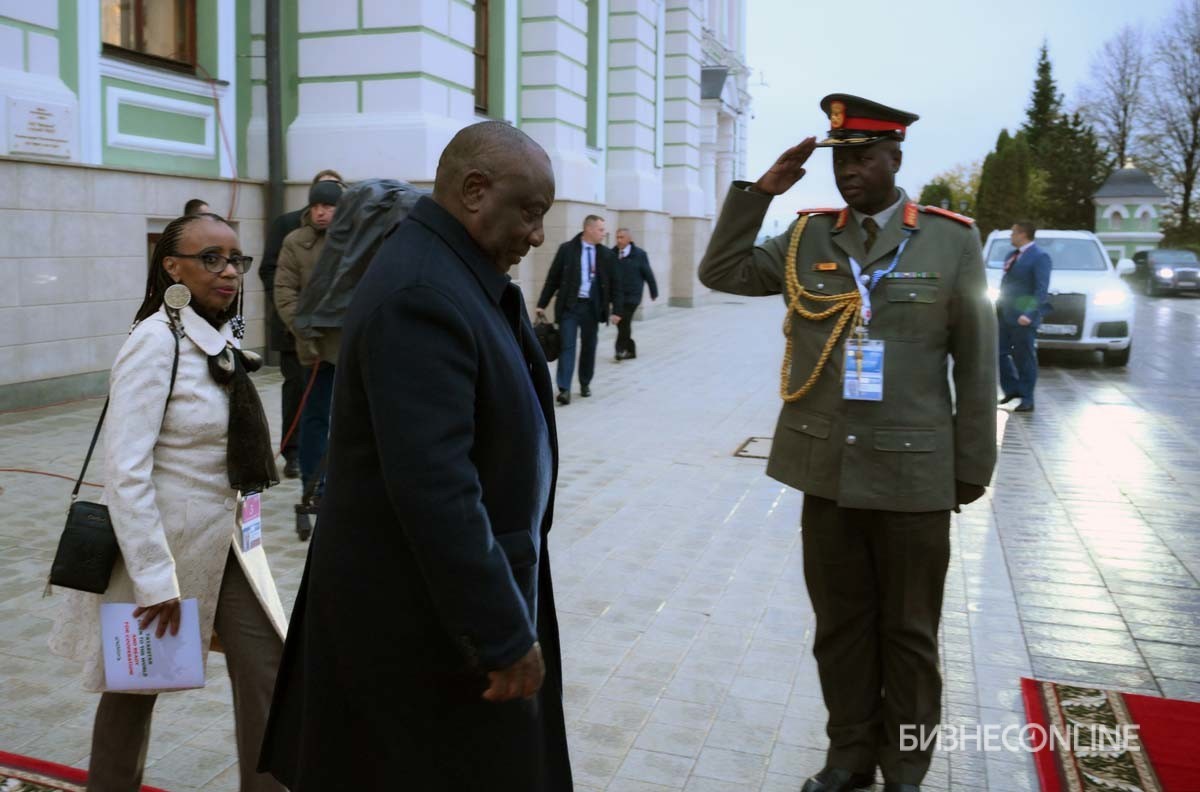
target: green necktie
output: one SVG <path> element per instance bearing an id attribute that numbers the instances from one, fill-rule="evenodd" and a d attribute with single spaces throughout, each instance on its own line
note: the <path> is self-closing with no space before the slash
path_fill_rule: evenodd
<path id="1" fill-rule="evenodd" d="M 864 234 L 865 252 L 869 254 L 878 235 L 879 227 L 876 221 L 871 217 L 866 217 L 861 224 Z"/>

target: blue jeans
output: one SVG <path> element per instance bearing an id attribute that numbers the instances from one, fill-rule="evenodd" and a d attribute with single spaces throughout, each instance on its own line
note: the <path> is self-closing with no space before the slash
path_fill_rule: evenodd
<path id="1" fill-rule="evenodd" d="M 574 372 L 577 334 L 583 338 L 579 356 L 579 381 L 582 387 L 588 385 L 593 377 L 598 333 L 598 322 L 595 308 L 590 300 L 582 299 L 563 312 L 560 327 L 561 347 L 557 362 L 556 377 L 557 386 L 560 391 L 570 391 Z"/>
<path id="2" fill-rule="evenodd" d="M 299 460 L 302 484 L 306 492 L 309 483 L 318 473 L 327 448 L 335 367 L 332 363 L 321 362 L 302 412 L 299 427 Z"/>
<path id="3" fill-rule="evenodd" d="M 1027 326 L 1001 321 L 999 325 L 999 373 L 1001 387 L 1005 396 L 1019 397 L 1024 405 L 1034 405 L 1034 390 L 1038 375 L 1038 368 L 1036 348 L 1036 323 Z"/>

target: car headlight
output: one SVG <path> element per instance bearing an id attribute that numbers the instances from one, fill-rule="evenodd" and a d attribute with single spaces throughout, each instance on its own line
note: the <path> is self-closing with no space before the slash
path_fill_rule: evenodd
<path id="1" fill-rule="evenodd" d="M 1123 304 L 1129 298 L 1129 294 L 1126 290 L 1113 288 L 1101 291 L 1096 294 L 1093 299 L 1094 304 L 1098 306 L 1110 306 Z"/>
<path id="2" fill-rule="evenodd" d="M 1174 270 L 1170 267 L 1161 267 L 1157 272 L 1158 277 L 1165 280 L 1169 280 L 1173 278 L 1175 274 Z"/>
<path id="3" fill-rule="evenodd" d="M 993 303 L 997 302 L 1000 295 L 999 289 L 996 287 L 987 287 L 987 296 L 989 300 Z"/>

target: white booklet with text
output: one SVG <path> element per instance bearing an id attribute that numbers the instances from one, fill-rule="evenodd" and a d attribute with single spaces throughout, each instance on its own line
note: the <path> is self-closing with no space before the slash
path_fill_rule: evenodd
<path id="1" fill-rule="evenodd" d="M 105 689 L 109 691 L 166 690 L 204 687 L 205 681 L 197 599 L 182 599 L 180 626 L 177 635 L 172 636 L 169 631 L 161 638 L 156 637 L 157 620 L 144 631 L 138 628 L 139 621 L 132 615 L 137 606 L 132 603 L 109 603 L 101 605 L 102 638 L 106 683 Z"/>

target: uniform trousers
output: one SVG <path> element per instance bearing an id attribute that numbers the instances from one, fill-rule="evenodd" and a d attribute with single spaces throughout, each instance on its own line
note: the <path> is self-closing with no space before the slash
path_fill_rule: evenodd
<path id="1" fill-rule="evenodd" d="M 866 773 L 880 767 L 887 782 L 920 784 L 929 767 L 933 749 L 901 751 L 899 742 L 903 733 L 919 738 L 921 726 L 929 735 L 940 720 L 942 683 L 938 663 L 938 631 L 950 548 L 948 511 L 913 513 L 841 508 L 832 500 L 805 494 L 802 517 L 803 563 L 807 587 L 816 616 L 814 653 L 828 717 L 827 732 L 830 742 L 826 765 Z"/>
<path id="2" fill-rule="evenodd" d="M 282 656 L 283 644 L 231 550 L 225 568 L 213 627 L 223 646 L 231 682 L 239 766 L 241 792 L 282 792 L 285 788 L 269 775 L 256 771 L 276 676 Z M 87 788 L 88 792 L 132 792 L 141 788 L 144 766 L 150 741 L 151 719 L 157 696 L 107 692 L 101 694 L 94 724 Z"/>
<path id="3" fill-rule="evenodd" d="M 1001 388 L 1005 396 L 1019 397 L 1023 405 L 1032 406 L 1034 402 L 1034 391 L 1038 375 L 1038 367 L 1036 345 L 1036 324 L 1024 326 L 1001 319 L 998 324 L 999 374 Z"/>

